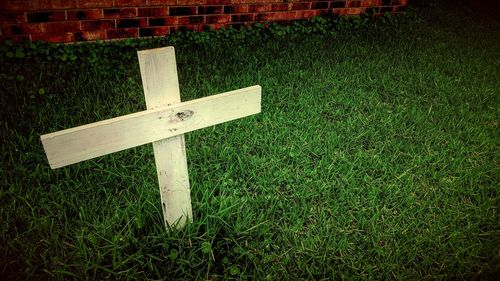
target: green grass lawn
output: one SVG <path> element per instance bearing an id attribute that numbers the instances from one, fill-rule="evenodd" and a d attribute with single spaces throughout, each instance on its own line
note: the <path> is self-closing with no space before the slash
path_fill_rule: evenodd
<path id="1" fill-rule="evenodd" d="M 55 170 L 49 168 L 38 136 L 42 134 L 143 110 L 145 106 L 135 49 L 113 46 L 92 65 L 75 62 L 48 61 L 45 57 L 4 60 L 0 79 L 1 109 L 0 273 L 2 280 L 17 279 L 124 279 L 191 279 L 206 280 L 237 279 L 276 280 L 367 279 L 380 280 L 465 279 L 493 279 L 500 271 L 500 223 L 498 215 L 499 163 L 500 23 L 454 11 L 427 13 L 424 21 L 338 33 L 334 36 L 310 35 L 265 40 L 247 39 L 215 44 L 176 46 L 182 100 L 189 100 L 256 84 L 263 86 L 261 114 L 186 134 L 186 142 L 195 222 L 179 232 L 166 232 L 163 225 L 152 147 L 146 145 Z"/>

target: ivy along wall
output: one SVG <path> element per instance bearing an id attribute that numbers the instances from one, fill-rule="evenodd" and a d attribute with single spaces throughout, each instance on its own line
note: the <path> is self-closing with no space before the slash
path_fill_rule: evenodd
<path id="1" fill-rule="evenodd" d="M 359 15 L 365 13 L 382 14 L 387 12 L 396 13 L 402 11 L 409 0 L 335 0 L 329 1 L 315 0 L 311 1 L 293 0 L 0 0 L 0 38 L 18 41 L 24 40 L 58 42 L 92 41 L 99 39 L 107 39 L 161 36 L 180 30 L 201 31 L 212 28 L 216 29 L 226 26 L 240 27 L 259 22 L 263 23 L 276 21 L 283 22 L 299 19 L 305 19 L 321 15 L 335 14 L 342 15 Z"/>

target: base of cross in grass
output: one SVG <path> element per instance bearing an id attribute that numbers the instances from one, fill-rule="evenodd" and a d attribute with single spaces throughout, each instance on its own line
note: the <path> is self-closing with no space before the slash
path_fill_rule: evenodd
<path id="1" fill-rule="evenodd" d="M 188 172 L 185 148 L 184 133 L 217 124 L 259 113 L 261 109 L 261 86 L 254 86 L 181 103 L 174 50 L 173 46 L 138 52 L 140 69 L 146 101 L 147 110 L 140 112 L 81 126 L 40 136 L 50 165 L 54 169 L 122 150 L 149 143 L 153 144 L 156 165 L 160 190 L 162 208 L 166 227 L 182 228 L 188 220 L 192 220 L 192 212 Z"/>

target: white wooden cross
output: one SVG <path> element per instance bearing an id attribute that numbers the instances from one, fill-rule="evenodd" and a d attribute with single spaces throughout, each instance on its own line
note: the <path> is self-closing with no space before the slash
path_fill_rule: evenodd
<path id="1" fill-rule="evenodd" d="M 154 154 L 160 190 L 162 208 L 166 227 L 183 227 L 188 220 L 192 220 L 192 212 L 187 164 L 185 148 L 184 133 L 258 113 L 261 111 L 261 89 L 259 85 L 181 103 L 174 50 L 173 46 L 138 52 L 140 69 L 146 102 L 147 110 L 90 124 L 43 135 L 41 140 L 51 168 L 57 168 L 148 143 L 153 143 Z"/>

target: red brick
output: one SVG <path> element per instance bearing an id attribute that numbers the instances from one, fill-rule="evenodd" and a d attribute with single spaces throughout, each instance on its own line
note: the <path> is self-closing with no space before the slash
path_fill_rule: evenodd
<path id="1" fill-rule="evenodd" d="M 139 36 L 143 37 L 150 36 L 164 36 L 169 34 L 170 32 L 170 27 L 150 27 L 146 28 L 140 28 L 139 31 Z"/>
<path id="2" fill-rule="evenodd" d="M 133 7 L 144 6 L 147 4 L 147 0 L 114 0 L 114 6 L 119 7 Z"/>
<path id="3" fill-rule="evenodd" d="M 66 15 L 64 11 L 44 11 L 40 12 L 31 12 L 27 13 L 27 22 L 46 22 L 59 21 L 63 21 L 66 19 Z"/>
<path id="4" fill-rule="evenodd" d="M 79 22 L 54 22 L 50 23 L 43 23 L 43 32 L 46 33 L 56 33 L 71 32 L 75 32 L 80 30 L 80 26 Z"/>
<path id="5" fill-rule="evenodd" d="M 38 10 L 42 10 L 61 9 L 69 9 L 76 8 L 76 0 L 38 0 Z M 10 0 L 5 0 L 8 1 Z"/>
<path id="6" fill-rule="evenodd" d="M 227 6 L 224 6 L 224 13 L 230 14 L 241 13 L 248 13 L 249 9 L 249 5 L 231 5 Z"/>
<path id="7" fill-rule="evenodd" d="M 255 18 L 256 21 L 266 21 L 285 20 L 295 19 L 297 18 L 297 14 L 295 11 L 293 11 L 288 12 L 269 13 L 263 14 L 257 14 Z"/>
<path id="8" fill-rule="evenodd" d="M 209 5 L 218 5 L 231 4 L 231 0 L 206 0 L 206 4 Z"/>
<path id="9" fill-rule="evenodd" d="M 25 11 L 36 10 L 37 8 L 37 2 L 32 0 L 4 0 L 0 1 L 0 11 Z"/>
<path id="10" fill-rule="evenodd" d="M 274 17 L 275 20 L 283 20 L 296 19 L 298 16 L 297 12 L 285 12 L 281 13 L 276 13 Z"/>
<path id="11" fill-rule="evenodd" d="M 166 17 L 164 18 L 149 18 L 148 23 L 149 21 L 149 26 L 162 26 L 171 25 L 175 25 L 178 23 L 177 18 L 178 17 Z"/>
<path id="12" fill-rule="evenodd" d="M 361 5 L 361 1 L 347 1 L 346 3 L 346 7 L 350 7 L 348 8 L 355 7 L 360 7 Z"/>
<path id="13" fill-rule="evenodd" d="M 176 4 L 176 0 L 148 0 L 147 3 L 148 6 L 171 6 Z"/>
<path id="14" fill-rule="evenodd" d="M 319 14 L 321 13 L 317 10 L 307 10 L 305 11 L 297 11 L 297 18 L 310 18 L 321 15 Z"/>
<path id="15" fill-rule="evenodd" d="M 43 41 L 55 43 L 73 42 L 75 41 L 75 37 L 74 33 L 70 32 L 66 32 L 64 33 L 43 34 L 35 34 L 31 35 L 31 40 L 34 41 Z"/>
<path id="16" fill-rule="evenodd" d="M 381 4 L 381 0 L 362 0 L 361 3 L 361 7 L 367 7 L 380 6 Z"/>
<path id="17" fill-rule="evenodd" d="M 350 8 L 348 9 L 349 11 L 349 15 L 358 15 L 363 14 L 365 9 L 363 8 Z"/>
<path id="18" fill-rule="evenodd" d="M 250 5 L 248 10 L 250 11 L 248 12 L 268 12 L 272 10 L 272 6 L 270 5 Z"/>
<path id="19" fill-rule="evenodd" d="M 94 41 L 100 39 L 105 39 L 106 37 L 105 31 L 103 30 L 95 30 L 93 31 L 83 31 L 82 30 L 81 35 L 85 41 Z"/>
<path id="20" fill-rule="evenodd" d="M 340 8 L 344 8 L 346 6 L 346 2 L 344 1 L 338 2 L 340 1 L 333 1 L 335 2 L 331 2 L 330 7 L 330 8 L 335 9 Z"/>
<path id="21" fill-rule="evenodd" d="M 227 23 L 231 21 L 231 15 L 214 15 L 212 16 L 207 16 L 206 19 L 206 23 L 212 24 L 217 23 Z"/>
<path id="22" fill-rule="evenodd" d="M 169 15 L 174 16 L 178 16 L 193 15 L 197 14 L 197 7 L 193 6 L 186 6 L 182 7 L 170 7 L 169 10 Z"/>
<path id="23" fill-rule="evenodd" d="M 285 11 L 290 10 L 291 6 L 291 4 L 286 4 L 287 3 L 283 4 L 274 4 L 270 7 L 272 7 L 272 11 Z"/>
<path id="24" fill-rule="evenodd" d="M 335 9 L 333 10 L 334 14 L 341 15 L 348 15 L 349 13 L 349 9 L 345 8 L 338 8 L 340 9 Z"/>
<path id="25" fill-rule="evenodd" d="M 168 14 L 168 8 L 166 7 L 158 7 L 156 8 L 138 8 L 138 16 L 141 17 L 154 17 L 167 16 Z"/>
<path id="26" fill-rule="evenodd" d="M 255 14 L 246 14 L 242 15 L 232 15 L 231 17 L 231 21 L 234 22 L 250 22 L 255 20 Z"/>
<path id="27" fill-rule="evenodd" d="M 136 17 L 137 15 L 137 8 L 114 8 L 110 9 L 103 9 L 103 14 L 104 18 L 119 18 Z"/>
<path id="28" fill-rule="evenodd" d="M 234 4 L 239 4 L 256 3 L 267 3 L 265 4 L 274 3 L 283 3 L 283 0 L 232 0 L 231 3 Z M 291 2 L 293 1 L 289 1 L 287 2 Z"/>
<path id="29" fill-rule="evenodd" d="M 179 26 L 180 25 L 192 25 L 203 24 L 205 19 L 204 20 L 204 16 L 188 16 L 184 17 L 179 17 L 177 18 Z"/>
<path id="30" fill-rule="evenodd" d="M 103 10 L 101 9 L 87 9 L 85 10 L 71 10 L 67 11 L 67 20 L 92 20 L 99 19 L 103 17 Z"/>
<path id="31" fill-rule="evenodd" d="M 350 1 L 346 2 L 346 5 L 345 6 L 349 8 L 357 8 L 361 7 L 361 1 L 357 0 L 359 1 Z"/>
<path id="32" fill-rule="evenodd" d="M 329 2 L 323 1 L 320 1 L 316 2 L 312 2 L 311 8 L 314 9 L 328 9 L 329 5 Z"/>
<path id="33" fill-rule="evenodd" d="M 262 13 L 264 14 L 259 14 L 255 15 L 255 21 L 268 21 L 273 19 L 273 17 L 274 13 Z"/>
<path id="34" fill-rule="evenodd" d="M 113 7 L 114 5 L 113 0 L 77 0 L 77 7 L 80 8 L 89 8 L 108 7 Z"/>
<path id="35" fill-rule="evenodd" d="M 122 29 L 118 29 L 106 30 L 106 38 L 108 39 L 127 38 L 134 37 L 138 37 L 139 31 L 138 33 L 138 28 L 124 28 Z"/>
<path id="36" fill-rule="evenodd" d="M 182 6 L 195 5 L 202 5 L 206 4 L 206 0 L 177 0 L 176 5 Z"/>
<path id="37" fill-rule="evenodd" d="M 311 8 L 311 2 L 305 2 L 303 3 L 292 3 L 291 6 L 291 10 L 307 10 Z"/>
<path id="38" fill-rule="evenodd" d="M 24 12 L 12 12 L 10 13 L 4 13 L 0 14 L 0 24 L 13 23 L 11 24 L 17 23 L 21 23 L 26 22 L 26 16 Z"/>
<path id="39" fill-rule="evenodd" d="M 24 24 L 6 25 L 2 26 L 2 30 L 3 34 L 8 36 L 17 35 L 23 35 L 28 34 L 41 33 L 43 32 L 42 25 L 43 24 L 37 23 L 32 24 L 22 23 Z"/>
<path id="40" fill-rule="evenodd" d="M 114 29 L 115 27 L 115 20 L 92 20 L 90 21 L 81 21 L 81 30 L 84 31 L 92 31 L 110 29 Z"/>
<path id="41" fill-rule="evenodd" d="M 139 27 L 143 27 L 147 26 L 147 19 L 145 18 L 137 18 L 135 19 L 121 19 L 117 20 L 116 24 L 117 28 L 126 28 Z"/>
<path id="42" fill-rule="evenodd" d="M 235 4 L 250 3 L 256 3 L 256 1 L 252 1 L 236 0 L 231 0 L 231 4 Z"/>
<path id="43" fill-rule="evenodd" d="M 198 8 L 198 14 L 222 14 L 224 10 L 223 11 L 223 6 L 201 6 L 199 7 Z"/>

